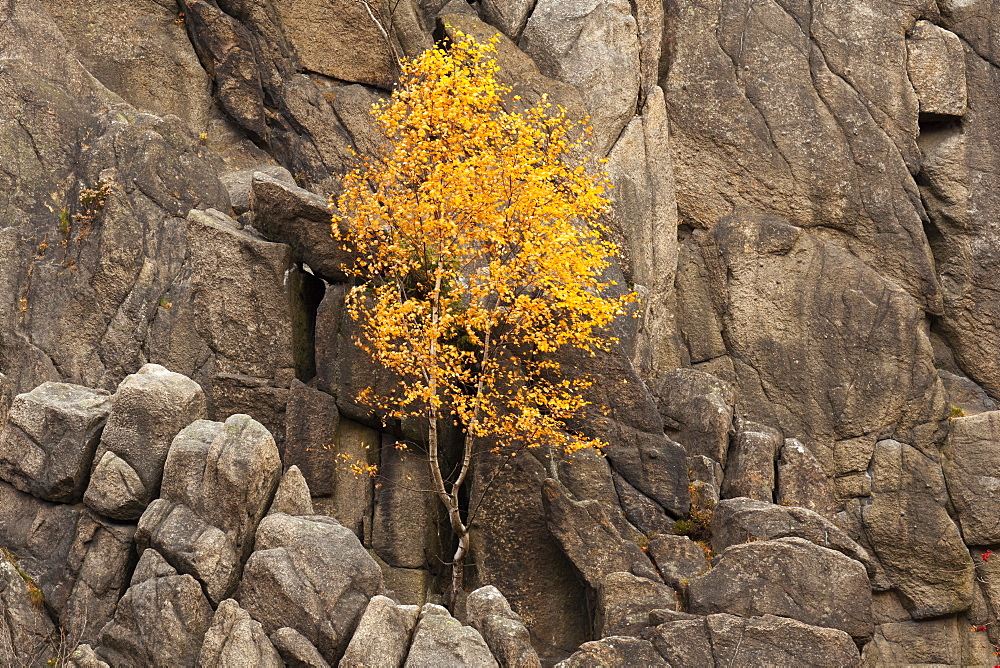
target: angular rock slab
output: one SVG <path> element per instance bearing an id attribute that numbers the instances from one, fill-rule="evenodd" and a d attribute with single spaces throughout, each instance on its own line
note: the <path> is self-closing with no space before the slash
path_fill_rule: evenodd
<path id="1" fill-rule="evenodd" d="M 305 478 L 297 466 L 292 465 L 288 468 L 282 476 L 268 511 L 267 515 L 282 513 L 295 516 L 312 515 L 316 514 L 313 509 L 311 494 Z"/>
<path id="2" fill-rule="evenodd" d="M 153 550 L 146 550 L 136 568 L 131 585 L 119 603 L 113 619 L 102 630 L 96 644 L 97 654 L 112 666 L 127 665 L 140 665 L 161 668 L 196 664 L 205 634 L 212 622 L 213 612 L 197 581 L 189 575 L 179 575 Z"/>
<path id="3" fill-rule="evenodd" d="M 636 543 L 624 538 L 609 520 L 598 502 L 592 500 L 578 501 L 571 499 L 563 486 L 552 478 L 546 478 L 542 485 L 543 501 L 550 530 L 590 587 L 596 591 L 607 574 L 620 571 L 633 573 L 655 581 L 660 579 L 649 560 Z"/>
<path id="4" fill-rule="evenodd" d="M 329 668 L 330 665 L 311 642 L 296 630 L 289 627 L 282 627 L 271 634 L 270 639 L 279 652 L 286 665 L 293 666 L 297 668 Z"/>
<path id="5" fill-rule="evenodd" d="M 858 649 L 851 637 L 846 632 L 813 626 L 795 620 L 768 614 L 748 619 L 726 614 L 714 614 L 700 619 L 668 622 L 658 626 L 652 642 L 670 666 L 677 668 L 701 668 L 705 666 L 730 666 L 744 668 L 754 668 L 758 666 L 840 666 L 857 668 L 861 664 Z"/>
<path id="6" fill-rule="evenodd" d="M 21 666 L 44 664 L 52 655 L 50 644 L 51 636 L 55 629 L 43 608 L 34 602 L 29 591 L 29 586 L 15 565 L 7 560 L 4 556 L 0 556 L 0 617 L 0 664 L 7 666 Z"/>
<path id="7" fill-rule="evenodd" d="M 872 464 L 872 500 L 860 509 L 865 534 L 893 585 L 904 597 L 904 603 L 914 619 L 928 618 L 965 610 L 971 604 L 973 591 L 973 561 L 956 525 L 947 512 L 948 493 L 940 466 L 911 446 L 890 440 L 876 443 Z"/>
<path id="8" fill-rule="evenodd" d="M 258 620 L 269 634 L 285 626 L 293 628 L 309 639 L 331 665 L 340 659 L 370 599 L 381 592 L 383 585 L 381 570 L 352 532 L 331 518 L 323 516 L 298 517 L 276 514 L 264 518 L 257 529 L 253 553 L 246 563 L 237 599 L 253 618 Z"/>
<path id="9" fill-rule="evenodd" d="M 919 20 L 907 36 L 907 70 L 919 102 L 920 114 L 962 116 L 966 113 L 968 105 L 966 82 L 965 56 L 961 40 L 957 35 L 926 20 Z"/>
<path id="10" fill-rule="evenodd" d="M 948 437 L 943 453 L 942 465 L 950 500 L 954 507 L 965 543 L 969 545 L 992 545 L 1000 543 L 1000 506 L 997 502 L 1000 486 L 1000 411 L 991 411 L 968 417 L 954 418 L 948 421 Z"/>
<path id="11" fill-rule="evenodd" d="M 252 619 L 246 611 L 233 599 L 226 599 L 220 603 L 215 612 L 211 625 L 205 635 L 198 660 L 198 668 L 243 668 L 247 667 L 270 668 L 283 668 L 285 664 L 263 630 L 260 623 Z"/>
<path id="12" fill-rule="evenodd" d="M 725 466 L 731 437 L 734 433 L 733 418 L 735 399 L 735 392 L 730 384 L 706 372 L 688 368 L 674 370 L 652 384 L 659 411 L 663 416 L 668 436 L 685 447 L 689 456 L 705 456 Z"/>
<path id="13" fill-rule="evenodd" d="M 747 542 L 790 537 L 804 538 L 822 547 L 838 551 L 862 563 L 871 575 L 879 566 L 871 555 L 834 523 L 815 512 L 804 508 L 782 506 L 741 497 L 721 501 L 714 510 L 713 519 L 712 548 L 720 554 L 730 546 Z"/>
<path id="14" fill-rule="evenodd" d="M 723 552 L 713 570 L 690 581 L 688 591 L 690 612 L 701 614 L 724 613 L 752 616 L 769 614 L 789 617 L 808 624 L 842 630 L 860 641 L 870 638 L 873 631 L 870 582 L 864 567 L 858 562 L 838 552 L 821 547 L 801 538 L 784 538 L 732 546 Z"/>
<path id="15" fill-rule="evenodd" d="M 117 520 L 136 520 L 158 492 L 168 451 L 177 433 L 193 421 L 206 416 L 205 396 L 198 384 L 185 376 L 171 372 L 157 364 L 146 364 L 137 373 L 127 376 L 121 383 L 112 399 L 111 411 L 95 457 L 96 464 L 84 500 L 96 512 Z"/>
<path id="16" fill-rule="evenodd" d="M 765 425 L 745 421 L 740 426 L 729 448 L 729 452 L 721 494 L 726 498 L 747 497 L 762 501 L 772 502 L 775 486 L 775 461 L 783 443 L 781 431 Z"/>
<path id="17" fill-rule="evenodd" d="M 251 551 L 253 534 L 270 504 L 280 478 L 281 462 L 274 440 L 265 427 L 246 415 L 233 415 L 225 423 L 197 420 L 178 433 L 171 446 L 164 469 L 161 497 L 148 507 L 140 520 L 136 540 L 140 547 L 153 546 L 181 572 L 192 574 L 202 582 L 213 603 L 220 602 L 235 591 L 243 561 Z"/>
<path id="18" fill-rule="evenodd" d="M 511 609 L 507 601 L 496 587 L 486 585 L 471 592 L 466 600 L 466 613 L 469 624 L 481 634 L 501 668 L 540 668 L 541 664 L 538 656 L 530 641 L 530 635 L 521 617 Z"/>
<path id="19" fill-rule="evenodd" d="M 330 231 L 331 212 L 327 200 L 301 188 L 263 173 L 256 173 L 253 178 L 249 198 L 254 227 L 271 240 L 289 245 L 298 260 L 306 263 L 318 275 L 331 282 L 341 282 L 348 279 L 346 272 L 353 263 L 353 256 L 346 244 L 332 237 Z"/>
<path id="20" fill-rule="evenodd" d="M 617 572 L 606 575 L 598 592 L 595 619 L 595 633 L 598 637 L 615 636 L 639 636 L 642 631 L 650 625 L 650 613 L 654 610 L 667 610 L 679 608 L 679 600 L 672 587 L 624 572 Z"/>
<path id="21" fill-rule="evenodd" d="M 0 433 L 0 477 L 10 482 L 20 490 L 49 501 L 72 503 L 79 501 L 86 486 L 93 458 L 111 406 L 110 396 L 105 392 L 67 383 L 45 382 L 29 393 L 16 395 L 8 413 L 7 422 Z"/>
<path id="22" fill-rule="evenodd" d="M 828 518 L 832 518 L 837 512 L 832 485 L 822 467 L 810 450 L 797 439 L 786 439 L 780 451 L 777 467 L 777 481 L 774 501 L 780 505 L 800 507 L 814 511 Z"/>
<path id="23" fill-rule="evenodd" d="M 379 595 L 371 599 L 339 664 L 339 668 L 362 668 L 366 666 L 385 666 L 389 668 L 398 668 L 403 665 L 419 615 L 419 607 L 411 605 L 398 605 L 385 596 Z"/>
<path id="24" fill-rule="evenodd" d="M 650 538 L 648 546 L 648 552 L 666 583 L 677 589 L 686 588 L 687 581 L 709 570 L 709 564 L 704 551 L 700 546 L 686 536 L 659 534 Z"/>
<path id="25" fill-rule="evenodd" d="M 578 650 L 565 660 L 557 664 L 557 668 L 602 668 L 610 666 L 645 666 L 656 668 L 674 664 L 667 664 L 649 641 L 627 636 L 612 636 L 596 641 L 592 641 L 582 644 Z"/>
<path id="26" fill-rule="evenodd" d="M 405 668 L 449 668 L 453 666 L 468 666 L 472 668 L 500 668 L 478 630 L 463 625 L 443 608 L 432 604 L 428 604 L 423 607 L 405 664 Z"/>

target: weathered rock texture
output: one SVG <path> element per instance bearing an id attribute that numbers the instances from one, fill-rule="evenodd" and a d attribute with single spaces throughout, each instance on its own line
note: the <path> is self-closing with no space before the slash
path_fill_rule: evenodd
<path id="1" fill-rule="evenodd" d="M 0 4 L 0 543 L 24 574 L 1 559 L 0 663 L 42 662 L 57 626 L 76 650 L 70 665 L 333 665 L 360 665 L 368 653 L 390 664 L 571 665 L 992 665 L 987 640 L 1000 644 L 1000 579 L 989 551 L 1000 543 L 997 401 L 1000 391 L 1000 6 L 997 0 L 725 0 L 524 0 L 359 2 L 304 0 L 9 0 Z M 608 445 L 555 464 L 542 449 L 511 458 L 481 448 L 466 496 L 473 538 L 465 582 L 480 589 L 457 602 L 456 619 L 424 603 L 439 602 L 452 539 L 431 494 L 421 447 L 397 450 L 397 439 L 422 442 L 419 424 L 399 424 L 357 401 L 360 389 L 394 382 L 355 345 L 343 305 L 350 251 L 329 236 L 327 200 L 355 158 L 376 152 L 381 141 L 368 112 L 397 82 L 399 60 L 458 32 L 496 41 L 499 78 L 513 89 L 505 107 L 519 111 L 547 96 L 573 119 L 591 118 L 594 146 L 614 186 L 604 223 L 622 251 L 607 276 L 639 294 L 634 313 L 610 327 L 616 343 L 595 357 L 559 352 L 567 377 L 591 376 L 588 411 L 568 426 Z M 379 465 L 379 478 L 354 477 L 349 462 Z M 34 608 L 17 581 L 35 583 L 45 606 Z"/>

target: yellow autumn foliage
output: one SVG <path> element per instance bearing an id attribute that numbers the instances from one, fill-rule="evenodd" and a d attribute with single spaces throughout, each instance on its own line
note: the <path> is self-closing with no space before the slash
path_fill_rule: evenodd
<path id="1" fill-rule="evenodd" d="M 559 349 L 574 348 L 593 353 L 615 342 L 604 329 L 625 310 L 635 295 L 603 296 L 621 290 L 601 277 L 618 250 L 597 220 L 607 205 L 608 180 L 579 157 L 588 154 L 588 129 L 545 101 L 520 113 L 504 111 L 504 97 L 517 101 L 499 80 L 494 45 L 462 34 L 402 64 L 400 86 L 372 112 L 384 136 L 383 149 L 345 177 L 343 193 L 333 201 L 333 233 L 355 249 L 357 262 L 347 269 L 360 280 L 347 296 L 347 312 L 360 324 L 359 346 L 401 379 L 397 388 L 383 397 L 370 388 L 357 399 L 394 417 L 427 418 L 428 454 L 434 490 L 446 508 L 459 545 L 454 558 L 453 595 L 461 585 L 461 567 L 468 545 L 467 528 L 459 509 L 459 491 L 469 472 L 474 439 L 485 438 L 501 449 L 545 445 L 568 452 L 602 443 L 566 429 L 565 421 L 587 406 L 580 393 L 592 382 L 584 378 L 563 379 L 556 357 Z M 453 419 L 464 435 L 459 468 L 451 478 L 441 471 L 438 420 Z"/>
<path id="2" fill-rule="evenodd" d="M 385 137 L 384 150 L 347 176 L 336 206 L 350 230 L 346 237 L 358 254 L 352 272 L 368 281 L 348 294 L 348 310 L 364 331 L 360 344 L 373 358 L 403 378 L 399 391 L 383 398 L 369 392 L 361 399 L 398 417 L 454 415 L 471 436 L 494 438 L 498 444 L 556 444 L 570 451 L 596 443 L 565 431 L 563 421 L 585 405 L 579 394 L 588 381 L 559 379 L 551 353 L 568 346 L 594 352 L 611 341 L 597 333 L 622 312 L 630 297 L 608 298 L 601 296 L 610 286 L 599 278 L 618 248 L 603 239 L 604 230 L 595 220 L 608 203 L 606 179 L 591 172 L 583 161 L 569 162 L 587 136 L 585 129 L 545 102 L 518 114 L 505 112 L 501 103 L 511 90 L 498 82 L 494 46 L 460 34 L 452 44 L 431 49 L 403 65 L 400 86 L 373 114 Z"/>

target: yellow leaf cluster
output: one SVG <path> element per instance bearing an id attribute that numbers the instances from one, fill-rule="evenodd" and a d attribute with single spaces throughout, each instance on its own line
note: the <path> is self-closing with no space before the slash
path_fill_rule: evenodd
<path id="1" fill-rule="evenodd" d="M 570 451 L 600 443 L 568 432 L 564 422 L 587 406 L 581 394 L 591 380 L 562 378 L 555 353 L 566 346 L 593 353 L 615 341 L 602 332 L 635 296 L 606 297 L 615 288 L 600 277 L 618 250 L 597 220 L 607 205 L 607 179 L 578 158 L 590 131 L 545 101 L 523 112 L 507 113 L 500 104 L 510 90 L 498 82 L 494 46 L 460 34 L 449 44 L 434 48 L 403 64 L 400 87 L 372 112 L 385 137 L 383 149 L 345 177 L 343 193 L 331 203 L 334 235 L 352 244 L 358 259 L 348 270 L 360 279 L 347 298 L 348 313 L 360 324 L 362 348 L 402 379 L 392 396 L 378 396 L 370 387 L 359 399 L 399 417 L 451 418 L 471 437 L 489 437 L 501 445 L 552 445 Z"/>

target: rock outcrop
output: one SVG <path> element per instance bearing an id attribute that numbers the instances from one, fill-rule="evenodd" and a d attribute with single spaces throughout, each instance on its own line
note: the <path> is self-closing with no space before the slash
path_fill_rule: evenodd
<path id="1" fill-rule="evenodd" d="M 1000 512 L 1000 299 L 1000 4 L 995 0 L 803 1 L 405 0 L 396 3 L 228 0 L 15 0 L 0 11 L 0 664 L 135 665 L 411 665 L 990 665 L 1000 638 Z M 442 609 L 452 537 L 429 486 L 423 427 L 359 402 L 360 390 L 397 383 L 354 342 L 357 326 L 343 309 L 352 250 L 330 235 L 328 199 L 358 157 L 376 155 L 383 140 L 368 113 L 397 83 L 400 61 L 460 32 L 495 42 L 498 77 L 512 89 L 504 108 L 520 112 L 544 98 L 594 128 L 592 152 L 614 185 L 602 224 L 621 249 L 605 276 L 638 296 L 633 312 L 607 329 L 614 343 L 594 356 L 558 351 L 565 377 L 590 379 L 587 409 L 567 426 L 607 444 L 555 463 L 543 447 L 510 458 L 481 443 L 462 503 L 473 533 L 464 594 Z M 377 476 L 356 476 L 350 465 L 377 467 Z"/>

